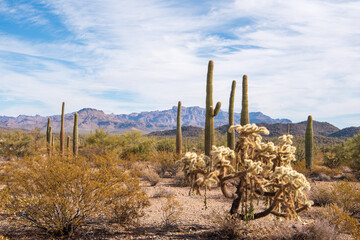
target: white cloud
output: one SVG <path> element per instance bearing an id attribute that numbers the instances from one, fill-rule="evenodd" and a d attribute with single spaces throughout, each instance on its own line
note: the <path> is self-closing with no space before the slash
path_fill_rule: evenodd
<path id="1" fill-rule="evenodd" d="M 0 72 L 6 72 L 9 79 L 17 79 L 15 83 L 25 87 L 25 82 L 32 87 L 27 93 L 10 85 L 6 85 L 10 95 L 30 100 L 50 103 L 44 110 L 52 113 L 64 98 L 68 99 L 69 111 L 74 111 L 84 107 L 95 107 L 110 112 L 120 113 L 169 108 L 181 100 L 185 106 L 199 105 L 204 106 L 207 62 L 211 57 L 215 62 L 214 85 L 214 101 L 222 101 L 223 109 L 227 110 L 231 83 L 233 79 L 237 79 L 236 111 L 240 111 L 241 101 L 241 76 L 246 73 L 249 77 L 250 111 L 261 111 L 275 118 L 289 118 L 295 121 L 306 120 L 308 114 L 320 119 L 329 118 L 334 119 L 339 115 L 355 114 L 360 101 L 360 70 L 358 66 L 360 58 L 360 30 L 356 25 L 359 21 L 360 1 L 317 1 L 243 0 L 210 2 L 207 11 L 201 12 L 171 1 L 151 0 L 116 1 L 112 0 L 72 1 L 42 1 L 52 14 L 58 15 L 67 29 L 73 34 L 70 39 L 60 39 L 55 42 L 35 42 L 8 35 L 0 39 L 0 50 L 29 55 L 27 61 L 42 65 L 32 73 L 11 73 L 5 64 L 0 65 Z M 110 90 L 135 93 L 136 101 L 100 99 L 97 94 Z M 15 107 L 5 113 L 16 113 Z M 50 93 L 51 99 L 46 95 L 42 91 Z"/>

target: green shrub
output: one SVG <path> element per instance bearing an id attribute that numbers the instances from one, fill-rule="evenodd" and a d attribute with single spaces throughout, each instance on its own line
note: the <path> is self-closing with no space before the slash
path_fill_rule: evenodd
<path id="1" fill-rule="evenodd" d="M 17 131 L 13 131 L 5 133 L 0 133 L 0 156 L 2 156 L 8 159 L 12 158 L 13 157 L 22 157 L 26 155 L 32 155 L 35 153 L 34 144 L 34 139 L 32 135 L 33 134 L 26 133 L 20 130 L 15 130 Z"/>
<path id="2" fill-rule="evenodd" d="M 91 217 L 96 218 L 100 217 L 122 223 L 137 219 L 148 204 L 147 196 L 142 192 L 138 181 L 129 170 L 125 172 L 113 156 L 108 155 L 95 157 L 90 161 L 84 157 L 62 157 L 54 153 L 51 157 L 47 155 L 42 156 L 26 157 L 7 163 L 4 167 L 2 182 L 5 186 L 0 193 L 2 206 L 7 212 L 12 213 L 13 219 L 27 225 L 36 227 L 55 235 L 69 235 L 84 224 L 87 218 Z"/>
<path id="3" fill-rule="evenodd" d="M 171 153 L 175 152 L 175 139 L 167 138 L 163 138 L 165 139 L 161 139 L 156 142 L 156 147 L 155 147 L 157 151 L 167 152 L 171 152 Z"/>

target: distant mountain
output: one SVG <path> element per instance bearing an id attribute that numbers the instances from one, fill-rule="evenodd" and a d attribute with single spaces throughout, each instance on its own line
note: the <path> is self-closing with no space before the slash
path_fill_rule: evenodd
<path id="1" fill-rule="evenodd" d="M 328 136 L 331 137 L 346 138 L 350 138 L 357 134 L 359 134 L 360 128 L 360 127 L 348 127 L 333 133 Z"/>
<path id="2" fill-rule="evenodd" d="M 313 127 L 314 135 L 317 136 L 327 136 L 340 130 L 340 129 L 326 122 L 321 122 L 313 121 Z M 256 125 L 266 127 L 270 132 L 270 134 L 266 136 L 271 137 L 277 137 L 287 133 L 287 128 L 288 124 L 280 123 L 259 123 Z M 290 134 L 295 135 L 303 135 L 305 134 L 307 122 L 305 120 L 304 122 L 294 123 L 290 123 Z M 225 134 L 226 133 L 228 129 L 228 125 L 224 125 L 217 128 L 217 129 L 221 134 Z"/>
<path id="3" fill-rule="evenodd" d="M 116 114 L 105 114 L 103 111 L 89 108 L 85 108 L 78 111 L 79 117 L 79 133 L 87 133 L 96 128 L 103 128 L 111 133 L 122 133 L 131 130 L 138 130 L 144 133 L 167 130 L 176 128 L 176 124 L 177 106 L 167 110 L 115 115 Z M 13 128 L 30 130 L 36 127 L 38 127 L 45 132 L 48 117 L 38 116 L 40 115 L 32 116 L 21 115 L 17 117 L 0 116 L 0 126 Z M 203 128 L 205 121 L 205 108 L 196 107 L 182 107 L 181 116 L 182 114 L 182 126 L 190 126 Z M 287 119 L 274 119 L 259 112 L 253 112 L 249 114 L 251 123 L 257 123 L 261 122 L 272 123 L 292 123 Z M 218 115 L 214 119 L 214 125 L 217 127 L 228 123 L 228 112 L 220 111 Z M 73 117 L 74 113 L 65 114 L 65 131 L 71 132 L 73 127 Z M 50 116 L 53 132 L 59 131 L 60 127 L 60 115 Z M 240 113 L 234 113 L 236 123 L 240 122 Z"/>

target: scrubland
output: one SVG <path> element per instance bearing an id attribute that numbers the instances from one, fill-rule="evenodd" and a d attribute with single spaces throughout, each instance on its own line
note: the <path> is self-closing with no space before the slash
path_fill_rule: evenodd
<path id="1" fill-rule="evenodd" d="M 225 198 L 217 183 L 208 186 L 205 199 L 204 188 L 201 188 L 201 195 L 195 195 L 196 191 L 191 191 L 191 183 L 186 181 L 186 173 L 180 160 L 185 156 L 175 153 L 175 138 L 154 138 L 143 136 L 138 132 L 129 132 L 122 135 L 113 135 L 97 129 L 93 134 L 80 136 L 79 143 L 79 153 L 75 156 L 69 146 L 62 154 L 57 143 L 59 138 L 55 135 L 54 143 L 49 154 L 45 136 L 36 129 L 31 132 L 14 131 L 0 134 L 0 186 L 1 211 L 0 220 L 0 239 L 360 239 L 360 231 L 358 220 L 360 211 L 359 156 L 360 136 L 349 139 L 338 145 L 317 145 L 314 149 L 314 163 L 311 169 L 306 168 L 301 146 L 296 153 L 299 160 L 291 163 L 293 168 L 304 175 L 311 186 L 310 190 L 304 192 L 308 200 L 314 201 L 312 207 L 302 212 L 296 218 L 284 218 L 270 214 L 257 220 L 238 218 L 228 214 L 234 199 Z M 184 151 L 192 151 L 199 154 L 204 151 L 203 136 L 184 141 L 183 146 Z M 254 202 L 254 213 L 262 210 L 265 199 L 260 198 Z M 226 145 L 226 137 L 216 133 L 216 140 L 219 145 Z M 294 145 L 302 145 L 295 140 Z M 235 184 L 228 188 L 234 190 Z"/>

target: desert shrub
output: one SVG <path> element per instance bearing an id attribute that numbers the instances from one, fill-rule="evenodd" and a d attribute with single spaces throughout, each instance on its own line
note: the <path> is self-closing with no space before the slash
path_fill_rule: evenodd
<path id="1" fill-rule="evenodd" d="M 349 182 L 345 181 L 340 181 L 333 186 L 333 190 L 332 193 L 335 204 L 344 209 L 344 210 L 352 215 L 360 212 L 360 193 L 359 189 L 356 188 L 355 185 Z"/>
<path id="2" fill-rule="evenodd" d="M 326 166 L 322 166 L 314 165 L 311 169 L 311 174 L 314 175 L 320 176 L 321 174 L 326 175 L 330 177 L 334 177 L 342 173 L 342 171 L 338 169 L 332 169 Z"/>
<path id="3" fill-rule="evenodd" d="M 102 128 L 99 130 L 95 129 L 95 133 L 90 133 L 85 139 L 85 146 L 81 149 L 80 153 L 89 157 L 93 155 L 106 155 L 107 152 L 112 152 L 118 154 L 122 159 L 133 160 L 147 160 L 148 156 L 155 150 L 154 143 L 155 140 L 152 138 L 145 137 L 138 131 L 127 132 L 121 135 L 117 134 L 112 134 L 105 132 Z"/>
<path id="4" fill-rule="evenodd" d="M 314 203 L 314 205 L 323 206 L 327 205 L 333 202 L 333 191 L 332 186 L 318 185 L 315 186 L 311 188 L 310 197 L 311 199 Z"/>
<path id="5" fill-rule="evenodd" d="M 349 215 L 344 209 L 340 207 L 335 204 L 331 204 L 317 209 L 313 214 L 315 219 L 321 219 L 327 221 L 334 226 L 337 232 L 350 234 L 352 235 L 354 239 L 360 239 L 360 228 L 358 225 L 357 220 Z"/>
<path id="6" fill-rule="evenodd" d="M 324 149 L 323 150 L 323 164 L 328 167 L 331 168 L 339 168 L 341 165 L 341 160 L 338 155 L 336 155 L 333 151 L 332 153 L 332 148 L 326 148 Z"/>
<path id="7" fill-rule="evenodd" d="M 228 214 L 230 213 L 223 214 L 219 214 L 213 213 L 213 222 L 216 227 L 216 231 L 215 235 L 217 236 L 221 236 L 221 239 L 243 239 L 244 236 L 243 231 L 245 227 L 245 226 L 244 222 L 238 221 L 238 220 L 235 216 Z"/>
<path id="8" fill-rule="evenodd" d="M 161 208 L 162 212 L 162 225 L 165 227 L 170 227 L 175 226 L 177 225 L 181 214 L 183 210 L 181 204 L 172 196 L 166 198 L 166 202 L 163 204 Z"/>
<path id="9" fill-rule="evenodd" d="M 34 139 L 31 134 L 27 133 L 24 132 L 20 130 L 15 130 L 17 131 L 13 131 L 5 133 L 0 133 L 0 155 L 9 159 L 12 157 L 22 157 L 26 155 L 33 155 L 35 154 L 34 145 Z"/>
<path id="10" fill-rule="evenodd" d="M 95 131 L 86 136 L 84 140 L 84 146 L 81 146 L 83 147 L 79 149 L 80 154 L 85 156 L 89 158 L 91 158 L 95 155 L 105 155 L 109 152 L 111 152 L 115 153 L 119 155 L 123 152 L 122 151 L 124 144 L 121 135 L 111 134 L 109 132 L 105 132 L 103 128 L 102 129 L 101 127 L 99 131 L 96 127 Z"/>
<path id="11" fill-rule="evenodd" d="M 343 209 L 351 215 L 356 214 L 360 212 L 360 193 L 358 189 L 354 185 L 349 182 L 345 181 L 341 181 L 333 185 L 326 185 L 316 186 L 312 188 L 311 193 L 311 198 L 315 204 L 322 206 L 329 204 L 335 204 Z"/>
<path id="12" fill-rule="evenodd" d="M 155 167 L 156 172 L 162 177 L 164 177 L 167 175 L 171 177 L 176 175 L 179 170 L 180 166 L 179 165 L 176 161 L 174 153 L 160 152 L 156 152 L 152 154 L 151 160 Z"/>
<path id="13" fill-rule="evenodd" d="M 358 134 L 353 137 L 348 139 L 342 143 L 334 146 L 330 148 L 327 148 L 324 155 L 325 164 L 329 166 L 330 167 L 332 167 L 332 165 L 339 166 L 344 165 L 349 166 L 358 171 L 360 170 L 360 134 Z"/>
<path id="14" fill-rule="evenodd" d="M 309 175 L 309 169 L 306 168 L 306 164 L 305 161 L 294 161 L 292 164 L 293 169 L 298 172 L 305 175 L 305 176 Z"/>
<path id="15" fill-rule="evenodd" d="M 24 224 L 36 227 L 55 235 L 64 235 L 71 234 L 84 224 L 87 218 L 91 217 L 95 218 L 100 217 L 108 219 L 115 218 L 122 222 L 133 220 L 140 216 L 143 209 L 148 203 L 147 196 L 141 190 L 137 178 L 133 177 L 131 172 L 123 170 L 114 156 L 108 155 L 95 157 L 90 161 L 84 157 L 62 157 L 55 154 L 51 156 L 43 156 L 25 157 L 16 161 L 10 162 L 4 166 L 3 182 L 5 186 L 0 193 L 2 201 L 2 206 L 7 212 L 12 213 L 12 219 Z"/>
<path id="16" fill-rule="evenodd" d="M 333 240 L 337 239 L 338 234 L 333 225 L 329 221 L 325 220 L 316 219 L 314 222 L 306 225 L 300 225 L 296 227 L 296 231 L 292 228 L 287 225 L 279 225 L 273 232 L 270 237 L 270 239 L 291 240 Z"/>
<path id="17" fill-rule="evenodd" d="M 175 152 L 175 142 L 176 142 L 174 138 L 163 138 L 165 139 L 161 139 L 156 142 L 155 147 L 157 151 L 166 152 L 171 152 L 171 153 Z"/>
<path id="18" fill-rule="evenodd" d="M 159 175 L 155 172 L 156 171 L 150 168 L 148 168 L 146 169 L 141 172 L 142 176 L 144 179 L 145 180 L 149 182 L 151 186 L 155 186 L 160 180 L 160 179 Z"/>
<path id="19" fill-rule="evenodd" d="M 144 208 L 150 205 L 147 195 L 142 191 L 138 181 L 134 181 L 134 179 L 129 179 L 126 183 L 125 181 L 126 187 L 123 188 L 110 199 L 107 203 L 110 207 L 109 210 L 111 221 L 124 225 L 130 224 L 137 223 L 140 218 L 144 216 Z"/>

